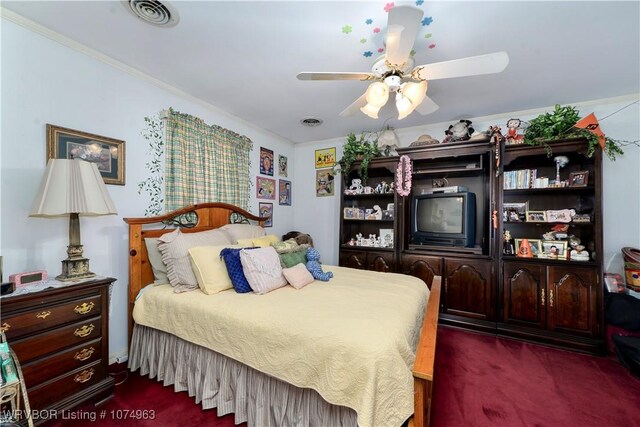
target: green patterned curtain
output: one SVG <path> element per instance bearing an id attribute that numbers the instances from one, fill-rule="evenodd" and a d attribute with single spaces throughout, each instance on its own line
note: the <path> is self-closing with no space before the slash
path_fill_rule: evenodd
<path id="1" fill-rule="evenodd" d="M 169 109 L 167 114 L 166 131 L 167 138 L 165 175 L 166 181 L 165 207 L 167 212 L 184 207 L 191 204 L 209 202 L 221 202 L 235 205 L 248 210 L 250 183 L 249 175 L 252 141 L 247 137 L 215 125 L 208 125 L 201 119 Z"/>

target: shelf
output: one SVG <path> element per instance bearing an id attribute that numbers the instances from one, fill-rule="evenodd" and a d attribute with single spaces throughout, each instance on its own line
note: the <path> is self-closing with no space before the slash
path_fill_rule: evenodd
<path id="1" fill-rule="evenodd" d="M 360 251 L 374 251 L 393 252 L 395 248 L 378 247 L 364 246 L 350 245 L 346 244 L 342 244 L 340 248 L 346 249 L 350 249 Z"/>
<path id="2" fill-rule="evenodd" d="M 524 224 L 529 225 L 534 225 L 541 226 L 543 225 L 551 227 L 557 225 L 567 225 L 577 227 L 590 227 L 595 225 L 593 222 L 583 223 L 578 222 L 576 223 L 570 222 L 572 223 L 550 222 L 531 222 L 519 221 L 521 222 L 514 221 L 508 222 L 510 221 L 503 221 L 503 228 L 508 225 L 517 225 L 515 224 L 522 225 Z"/>
<path id="3" fill-rule="evenodd" d="M 514 261 L 526 263 L 534 263 L 551 264 L 566 265 L 568 264 L 576 266 L 580 265 L 587 266 L 597 266 L 600 264 L 596 261 L 574 261 L 562 259 L 540 258 L 527 258 L 508 255 L 503 255 L 502 257 L 503 261 L 508 261 L 512 262 Z"/>
<path id="4" fill-rule="evenodd" d="M 367 219 L 356 219 L 344 218 L 342 219 L 346 222 L 362 222 L 381 223 L 391 223 L 395 221 L 392 219 L 371 220 Z"/>
<path id="5" fill-rule="evenodd" d="M 384 194 L 377 193 L 374 193 L 370 194 L 361 194 L 351 195 L 343 194 L 344 199 L 358 199 L 363 198 L 361 199 L 376 198 L 392 198 L 394 197 L 394 193 L 382 193 Z"/>
<path id="6" fill-rule="evenodd" d="M 504 189 L 503 191 L 505 196 L 510 195 L 537 194 L 548 194 L 573 193 L 593 193 L 596 189 L 592 186 L 585 187 L 556 187 L 544 188 L 522 189 Z"/>
<path id="7" fill-rule="evenodd" d="M 463 173 L 480 172 L 484 171 L 482 167 L 473 167 L 471 168 L 462 167 L 458 168 L 442 168 L 434 169 L 418 170 L 413 173 L 413 175 L 424 175 L 437 174 L 439 175 L 445 173 Z"/>

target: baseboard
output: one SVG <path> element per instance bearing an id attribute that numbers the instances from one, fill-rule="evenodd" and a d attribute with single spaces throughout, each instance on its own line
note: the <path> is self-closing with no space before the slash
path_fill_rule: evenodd
<path id="1" fill-rule="evenodd" d="M 110 355 L 109 360 L 109 365 L 120 363 L 124 363 L 128 361 L 128 353 L 125 349 L 125 351 L 121 352 L 118 354 L 114 354 Z"/>

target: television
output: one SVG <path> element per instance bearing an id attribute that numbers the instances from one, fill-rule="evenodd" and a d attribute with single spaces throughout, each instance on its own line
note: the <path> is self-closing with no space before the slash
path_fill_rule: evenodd
<path id="1" fill-rule="evenodd" d="M 475 194 L 467 191 L 460 191 L 456 192 L 440 192 L 413 196 L 411 214 L 410 243 L 414 245 L 433 245 L 459 247 L 474 247 L 475 241 L 476 205 Z"/>

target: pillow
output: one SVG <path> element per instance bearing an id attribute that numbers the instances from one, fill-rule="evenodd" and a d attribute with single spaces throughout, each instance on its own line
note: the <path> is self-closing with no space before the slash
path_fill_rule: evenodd
<path id="1" fill-rule="evenodd" d="M 244 247 L 253 247 L 253 239 L 251 238 L 247 238 L 249 239 L 240 239 L 237 241 L 237 245 Z"/>
<path id="2" fill-rule="evenodd" d="M 263 247 L 267 247 L 274 243 L 278 242 L 279 238 L 275 235 L 266 235 L 266 236 L 259 238 L 254 238 L 253 240 L 253 244 L 254 246 Z"/>
<path id="3" fill-rule="evenodd" d="M 235 291 L 239 293 L 244 293 L 251 292 L 252 289 L 245 276 L 240 258 L 240 248 L 229 248 L 229 247 L 222 250 L 220 254 L 225 263 L 228 275 Z M 249 250 L 254 248 L 245 248 Z"/>
<path id="4" fill-rule="evenodd" d="M 300 289 L 315 280 L 304 264 L 298 264 L 294 266 L 289 268 L 284 268 L 282 272 L 288 283 L 296 289 Z"/>
<path id="5" fill-rule="evenodd" d="M 266 232 L 263 227 L 257 225 L 247 224 L 228 224 L 221 227 L 220 226 L 220 230 L 224 230 L 226 232 L 230 235 L 232 239 L 231 244 L 237 244 L 238 240 L 245 239 L 252 239 L 260 237 L 265 236 Z"/>
<path id="6" fill-rule="evenodd" d="M 245 276 L 249 284 L 255 293 L 260 294 L 264 294 L 288 284 L 282 273 L 279 258 L 277 253 L 273 247 L 268 246 L 250 250 L 240 250 L 240 258 Z"/>
<path id="7" fill-rule="evenodd" d="M 299 246 L 295 239 L 290 239 L 288 240 L 271 243 L 271 246 L 274 247 L 279 254 L 286 252 L 290 252 L 298 249 L 300 247 Z"/>
<path id="8" fill-rule="evenodd" d="M 173 286 L 176 293 L 194 290 L 198 288 L 198 283 L 191 266 L 189 254 L 189 249 L 193 247 L 202 246 L 226 245 L 230 244 L 228 237 L 225 233 L 217 229 L 195 233 L 182 233 L 179 228 L 174 231 L 163 235 L 158 240 L 158 247 L 162 255 L 162 260 L 166 264 L 169 283 Z"/>
<path id="9" fill-rule="evenodd" d="M 158 248 L 158 238 L 144 238 L 147 250 L 148 258 L 152 268 L 154 279 L 154 284 L 164 284 L 169 283 L 167 276 L 167 266 L 163 263 L 161 254 Z"/>
<path id="10" fill-rule="evenodd" d="M 307 261 L 306 256 L 306 252 L 307 248 L 305 247 L 298 250 L 279 254 L 281 264 L 285 268 L 289 268 L 294 266 L 297 264 L 302 263 L 306 264 Z"/>
<path id="11" fill-rule="evenodd" d="M 234 288 L 230 278 L 224 261 L 220 255 L 221 251 L 228 246 L 222 245 L 220 246 L 203 246 L 193 247 L 189 249 L 189 253 L 193 272 L 200 288 L 203 292 L 209 295 L 215 294 L 224 290 Z"/>

